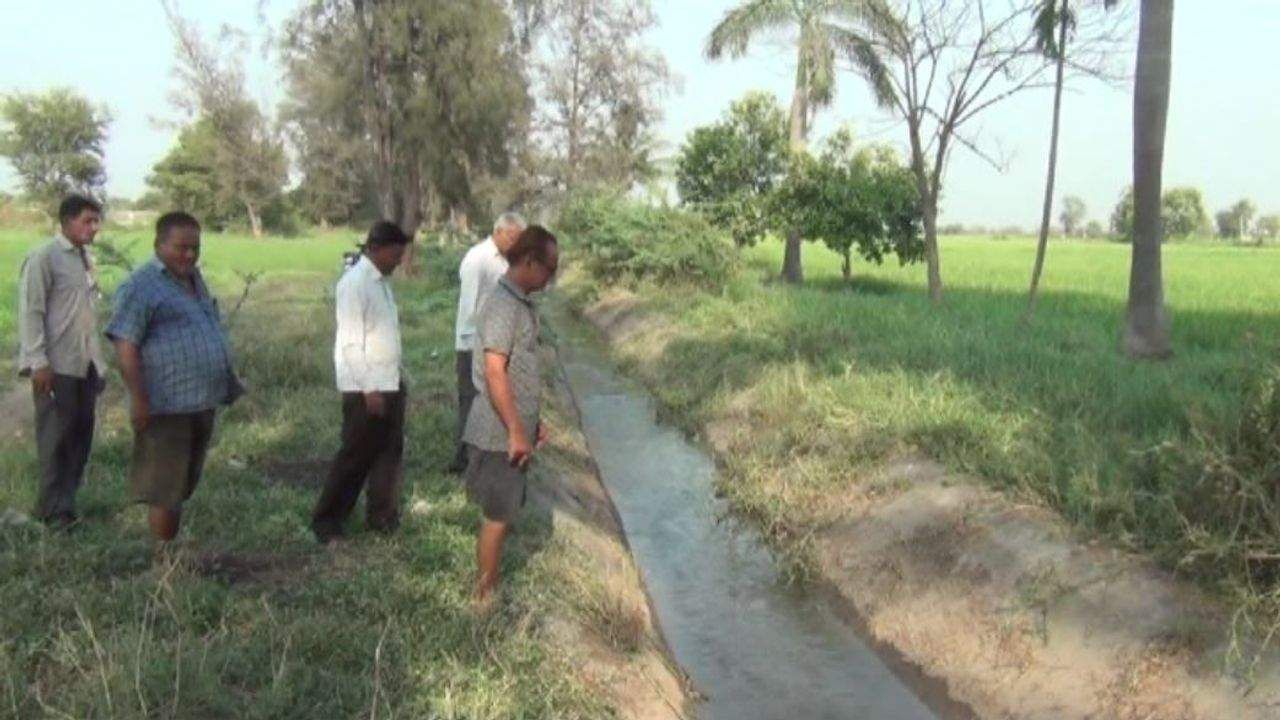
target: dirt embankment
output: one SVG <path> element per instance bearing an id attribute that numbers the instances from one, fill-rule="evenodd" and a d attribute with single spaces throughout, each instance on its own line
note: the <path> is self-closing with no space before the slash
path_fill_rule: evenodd
<path id="1" fill-rule="evenodd" d="M 544 418 L 554 439 L 542 453 L 530 486 L 530 501 L 550 514 L 562 569 L 570 585 L 571 611 L 544 619 L 549 641 L 579 669 L 582 680 L 609 698 L 621 717 L 636 720 L 675 720 L 692 716 L 686 681 L 668 655 L 653 616 L 640 575 L 632 559 L 611 501 L 601 484 L 574 411 L 562 385 L 553 381 Z"/>
<path id="2" fill-rule="evenodd" d="M 830 519 L 803 529 L 821 583 L 828 585 L 874 638 L 893 647 L 927 675 L 945 683 L 951 695 L 985 718 L 1081 719 L 1246 720 L 1280 717 L 1280 664 L 1272 654 L 1255 665 L 1248 680 L 1223 674 L 1241 648 L 1232 641 L 1230 616 L 1210 598 L 1147 561 L 1074 533 L 1059 517 L 1044 508 L 1017 504 L 975 478 L 954 474 L 919 452 L 890 457 L 861 481 L 825 498 L 836 511 Z M 615 292 L 581 310 L 615 348 L 629 347 L 628 359 L 643 366 L 646 357 L 657 357 L 673 329 L 645 313 L 640 299 Z M 731 403 L 700 432 L 715 453 L 727 458 L 753 443 L 751 403 Z"/>

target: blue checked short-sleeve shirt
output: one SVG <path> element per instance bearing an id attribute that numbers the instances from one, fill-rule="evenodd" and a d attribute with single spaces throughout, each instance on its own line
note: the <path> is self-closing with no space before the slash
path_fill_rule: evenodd
<path id="1" fill-rule="evenodd" d="M 152 260 L 136 271 L 117 291 L 113 316 L 104 334 L 113 340 L 125 340 L 138 346 L 142 358 L 144 382 L 151 412 L 158 415 L 198 412 L 230 403 L 240 385 L 233 375 L 229 341 L 221 325 L 216 299 L 211 296 L 198 270 L 194 274 L 196 296 L 190 295 L 157 258 Z"/>

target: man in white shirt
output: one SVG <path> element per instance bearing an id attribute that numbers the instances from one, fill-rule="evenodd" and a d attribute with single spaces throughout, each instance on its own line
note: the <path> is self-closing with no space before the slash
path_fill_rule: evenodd
<path id="1" fill-rule="evenodd" d="M 343 274 L 336 287 L 336 312 L 337 326 L 334 356 L 338 391 L 342 393 L 343 422 L 340 448 L 333 461 L 325 487 L 313 513 L 312 530 L 322 544 L 341 537 L 344 523 L 367 480 L 367 527 L 389 533 L 398 526 L 402 469 L 405 392 L 401 368 L 401 342 L 397 310 L 389 278 L 401 261 L 410 238 L 393 222 L 377 222 L 369 233 L 361 258 Z"/>
<path id="2" fill-rule="evenodd" d="M 478 393 L 472 374 L 473 350 L 481 301 L 492 293 L 499 280 L 508 270 L 506 255 L 527 225 L 518 213 L 509 212 L 503 214 L 496 220 L 492 236 L 472 247 L 466 254 L 459 268 L 460 292 L 456 326 L 456 372 L 458 392 L 458 421 L 455 437 L 455 455 L 449 471 L 456 474 L 462 473 L 468 465 L 468 455 L 462 436 L 472 404 Z"/>

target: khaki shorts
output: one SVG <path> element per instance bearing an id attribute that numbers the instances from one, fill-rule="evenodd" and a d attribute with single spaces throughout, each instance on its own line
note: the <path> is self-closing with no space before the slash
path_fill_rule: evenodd
<path id="1" fill-rule="evenodd" d="M 493 522 L 514 523 L 526 501 L 527 480 L 525 471 L 512 466 L 507 459 L 507 454 L 481 450 L 468 444 L 469 462 L 465 476 L 468 497 L 479 506 L 485 519 Z"/>
<path id="2" fill-rule="evenodd" d="M 200 479 L 214 427 L 215 411 L 208 410 L 195 413 L 150 416 L 147 428 L 135 437 L 130 475 L 134 497 L 137 502 L 177 511 L 193 493 Z"/>

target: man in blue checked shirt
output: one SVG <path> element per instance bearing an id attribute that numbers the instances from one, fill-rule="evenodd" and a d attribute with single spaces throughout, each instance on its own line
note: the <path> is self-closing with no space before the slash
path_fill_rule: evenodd
<path id="1" fill-rule="evenodd" d="M 211 296 L 198 268 L 201 227 L 195 218 L 185 213 L 173 212 L 163 215 L 156 224 L 155 257 L 132 274 L 117 292 L 114 315 L 105 333 L 115 343 L 122 375 L 131 399 L 131 419 L 135 437 L 130 473 L 135 500 L 149 506 L 149 523 L 154 536 L 163 543 L 172 540 L 178 533 L 183 505 L 198 484 L 214 427 L 215 408 L 232 403 L 243 391 L 232 369 L 229 341 L 221 325 L 216 299 Z"/>

